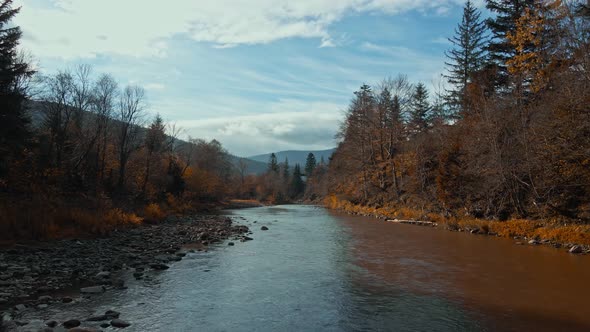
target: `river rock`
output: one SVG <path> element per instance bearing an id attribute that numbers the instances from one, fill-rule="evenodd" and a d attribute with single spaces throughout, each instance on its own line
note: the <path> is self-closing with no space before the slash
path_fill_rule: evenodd
<path id="1" fill-rule="evenodd" d="M 270 229 L 269 228 L 265 226 L 263 226 L 262 225 L 261 230 L 265 231 Z"/>
<path id="2" fill-rule="evenodd" d="M 19 311 L 23 311 L 26 310 L 26 306 L 23 304 L 19 304 L 15 306 L 15 309 Z"/>
<path id="3" fill-rule="evenodd" d="M 69 329 L 80 326 L 81 322 L 80 321 L 75 319 L 72 319 L 67 321 L 62 324 L 65 328 Z"/>
<path id="4" fill-rule="evenodd" d="M 527 242 L 531 245 L 539 245 L 540 243 L 539 241 L 535 239 L 532 239 Z"/>
<path id="5" fill-rule="evenodd" d="M 111 326 L 119 328 L 125 328 L 130 326 L 131 324 L 125 321 L 118 319 L 114 319 L 110 322 Z"/>
<path id="6" fill-rule="evenodd" d="M 583 252 L 583 250 L 582 246 L 577 245 L 574 245 L 569 249 L 569 253 L 575 254 L 579 254 Z"/>
<path id="7" fill-rule="evenodd" d="M 120 317 L 120 312 L 113 310 L 107 310 L 104 315 L 109 319 L 115 319 Z"/>
<path id="8" fill-rule="evenodd" d="M 102 271 L 100 272 L 95 276 L 98 278 L 106 279 L 110 278 L 111 274 L 110 272 L 106 271 Z"/>
<path id="9" fill-rule="evenodd" d="M 58 322 L 54 320 L 49 321 L 45 322 L 45 325 L 51 328 L 55 328 L 58 324 Z"/>
<path id="10" fill-rule="evenodd" d="M 82 288 L 81 287 L 80 292 L 84 294 L 95 294 L 102 293 L 106 291 L 106 288 L 103 286 L 90 286 L 92 287 L 88 287 Z"/>
<path id="11" fill-rule="evenodd" d="M 234 246 L 234 243 L 233 242 L 229 242 L 228 245 L 229 246 Z"/>
<path id="12" fill-rule="evenodd" d="M 151 268 L 157 270 L 164 270 L 169 269 L 169 266 L 165 264 L 161 263 L 154 263 L 150 265 Z"/>

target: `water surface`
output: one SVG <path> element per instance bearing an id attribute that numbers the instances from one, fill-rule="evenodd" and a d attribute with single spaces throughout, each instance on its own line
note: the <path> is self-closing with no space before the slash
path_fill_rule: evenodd
<path id="1" fill-rule="evenodd" d="M 475 236 L 410 225 L 398 225 L 372 219 L 339 215 L 318 207 L 293 205 L 230 211 L 235 220 L 252 227 L 254 240 L 233 246 L 219 245 L 204 253 L 189 254 L 184 260 L 144 281 L 130 281 L 129 289 L 121 292 L 110 292 L 87 301 L 66 306 L 53 306 L 31 318 L 61 320 L 75 318 L 81 319 L 112 308 L 123 313 L 121 318 L 134 324 L 125 331 L 578 331 L 590 330 L 590 286 L 590 257 L 569 255 L 562 250 L 518 246 L 509 240 Z M 269 231 L 259 230 L 265 224 Z"/>

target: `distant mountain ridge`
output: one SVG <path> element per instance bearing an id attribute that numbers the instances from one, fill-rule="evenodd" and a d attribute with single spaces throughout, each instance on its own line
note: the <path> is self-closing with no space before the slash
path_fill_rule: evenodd
<path id="1" fill-rule="evenodd" d="M 291 150 L 285 151 L 275 152 L 278 162 L 283 163 L 285 160 L 285 158 L 288 158 L 289 164 L 292 166 L 299 163 L 302 167 L 305 165 L 307 157 L 310 152 L 314 154 L 316 161 L 319 163 L 323 156 L 326 163 L 329 162 L 329 159 L 335 151 L 335 147 L 331 149 L 323 150 L 307 150 L 309 151 L 301 150 Z M 269 163 L 268 162 L 272 153 L 266 153 L 268 154 L 263 154 L 247 157 L 247 159 L 265 163 Z"/>

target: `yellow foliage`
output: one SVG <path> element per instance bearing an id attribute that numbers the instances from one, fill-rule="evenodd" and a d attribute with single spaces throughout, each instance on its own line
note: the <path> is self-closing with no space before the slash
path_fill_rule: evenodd
<path id="1" fill-rule="evenodd" d="M 147 205 L 144 210 L 144 215 L 147 220 L 155 221 L 159 221 L 164 219 L 166 216 L 158 204 L 154 203 L 150 203 L 152 204 Z"/>
<path id="2" fill-rule="evenodd" d="M 548 222 L 543 222 L 521 219 L 517 219 L 506 221 L 495 221 L 485 220 L 468 217 L 456 218 L 458 217 L 444 217 L 440 214 L 430 213 L 425 214 L 421 211 L 403 207 L 389 206 L 378 208 L 356 205 L 346 200 L 341 200 L 335 195 L 329 195 L 324 200 L 324 204 L 328 209 L 340 210 L 348 213 L 390 219 L 405 219 L 414 220 L 431 221 L 450 229 L 481 229 L 499 236 L 512 238 L 516 236 L 523 237 L 532 238 L 536 237 L 553 241 L 560 243 L 573 243 L 577 244 L 590 245 L 590 225 L 564 225 Z"/>

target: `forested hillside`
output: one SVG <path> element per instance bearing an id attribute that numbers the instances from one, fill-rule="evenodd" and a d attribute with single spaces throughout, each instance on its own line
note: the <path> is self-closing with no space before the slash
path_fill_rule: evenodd
<path id="1" fill-rule="evenodd" d="M 415 216 L 423 218 L 429 213 L 447 217 L 469 217 L 502 220 L 517 218 L 585 222 L 590 221 L 590 14 L 587 3 L 576 1 L 501 1 L 487 0 L 485 4 L 491 18 L 483 21 L 481 12 L 468 0 L 465 6 L 462 21 L 458 23 L 455 34 L 448 39 L 453 44 L 446 54 L 447 73 L 445 86 L 430 92 L 424 84 L 411 82 L 403 75 L 384 80 L 375 86 L 363 85 L 354 93 L 338 135 L 340 142 L 326 174 L 313 180 L 321 184 L 317 193 L 332 196 L 331 201 L 335 206 L 344 201 L 370 207 L 418 211 Z"/>

